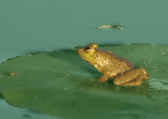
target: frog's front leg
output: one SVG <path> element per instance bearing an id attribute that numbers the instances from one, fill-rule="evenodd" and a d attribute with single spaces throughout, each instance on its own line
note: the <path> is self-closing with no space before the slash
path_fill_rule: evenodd
<path id="1" fill-rule="evenodd" d="M 102 76 L 97 80 L 100 82 L 106 82 L 108 78 L 113 77 L 109 72 L 102 72 Z"/>
<path id="2" fill-rule="evenodd" d="M 135 69 L 131 70 L 124 72 L 125 73 L 118 76 L 117 75 L 114 79 L 114 83 L 115 85 L 126 86 L 137 86 L 141 85 L 141 82 L 143 79 L 146 80 L 148 79 L 148 75 L 146 71 L 142 69 Z"/>
<path id="3" fill-rule="evenodd" d="M 98 80 L 100 82 L 106 82 L 108 78 L 106 75 L 102 75 Z"/>
<path id="4" fill-rule="evenodd" d="M 107 80 L 108 79 L 115 76 L 115 73 L 113 73 L 110 71 L 104 71 L 103 73 L 102 71 L 102 76 L 97 80 L 100 82 L 106 82 Z"/>

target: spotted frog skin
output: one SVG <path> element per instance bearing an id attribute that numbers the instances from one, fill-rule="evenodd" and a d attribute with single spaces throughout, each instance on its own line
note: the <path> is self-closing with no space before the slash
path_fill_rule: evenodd
<path id="1" fill-rule="evenodd" d="M 113 81 L 115 85 L 126 86 L 137 86 L 141 85 L 142 80 L 146 80 L 148 79 L 148 75 L 146 71 L 143 69 L 135 69 L 133 64 L 126 60 L 110 52 L 97 48 L 98 46 L 94 43 L 92 43 L 83 48 L 79 48 L 78 47 L 77 52 L 79 55 L 81 57 L 96 68 L 96 69 L 102 73 L 102 75 L 98 80 L 98 81 L 103 82 L 107 81 L 108 78 L 114 77 L 114 79 Z"/>

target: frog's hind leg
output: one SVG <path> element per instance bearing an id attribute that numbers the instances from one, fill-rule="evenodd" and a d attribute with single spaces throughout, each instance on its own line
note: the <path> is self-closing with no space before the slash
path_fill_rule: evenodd
<path id="1" fill-rule="evenodd" d="M 137 86 L 141 85 L 142 80 L 144 79 L 144 80 L 148 79 L 148 75 L 145 70 L 141 69 L 132 69 L 134 70 L 130 70 L 126 72 L 125 73 L 120 75 L 116 77 L 115 76 L 114 83 L 115 85 L 126 86 Z"/>
<path id="2" fill-rule="evenodd" d="M 120 85 L 121 86 L 140 86 L 143 78 L 142 77 L 141 75 L 138 75 L 134 80 Z"/>

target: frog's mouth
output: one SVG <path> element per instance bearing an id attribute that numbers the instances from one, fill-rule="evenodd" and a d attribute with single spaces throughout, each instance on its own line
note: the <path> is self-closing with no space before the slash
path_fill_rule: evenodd
<path id="1" fill-rule="evenodd" d="M 96 62 L 96 59 L 92 58 L 92 56 L 90 54 L 86 53 L 85 52 L 83 48 L 78 48 L 77 51 L 78 55 L 88 62 L 91 63 L 91 64 Z"/>

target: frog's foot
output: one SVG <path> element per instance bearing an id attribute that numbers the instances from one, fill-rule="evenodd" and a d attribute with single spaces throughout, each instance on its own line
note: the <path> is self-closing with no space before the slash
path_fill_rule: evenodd
<path id="1" fill-rule="evenodd" d="M 125 74 L 118 75 L 120 76 L 115 77 L 114 82 L 115 85 L 126 86 L 137 86 L 141 85 L 142 80 L 146 80 L 148 79 L 148 75 L 146 71 L 142 69 L 132 69 L 134 70 L 130 70 L 123 73 Z"/>
<path id="2" fill-rule="evenodd" d="M 109 76 L 104 74 L 105 75 L 103 75 L 97 80 L 100 82 L 106 82 L 108 78 L 111 78 Z"/>
<path id="3" fill-rule="evenodd" d="M 143 79 L 146 80 L 148 79 L 148 75 L 146 71 L 143 69 L 141 69 L 143 73 Z"/>

